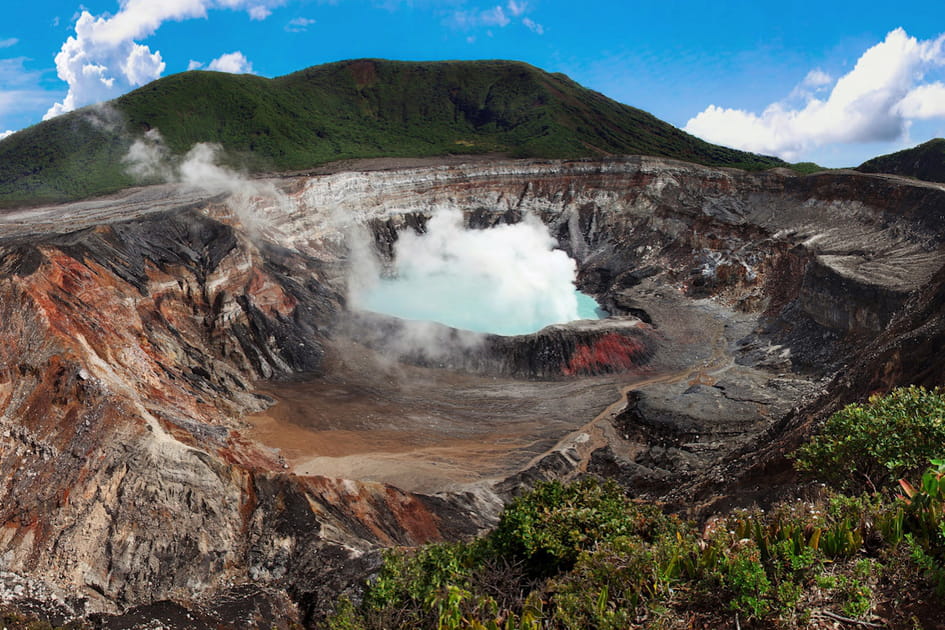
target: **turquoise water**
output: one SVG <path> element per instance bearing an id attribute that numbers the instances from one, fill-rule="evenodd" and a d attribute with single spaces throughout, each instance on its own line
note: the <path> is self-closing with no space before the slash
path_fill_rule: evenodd
<path id="1" fill-rule="evenodd" d="M 361 294 L 357 302 L 359 308 L 395 316 L 407 320 L 437 322 L 451 327 L 485 333 L 504 335 L 519 335 L 535 332 L 549 325 L 583 319 L 600 319 L 608 316 L 592 297 L 575 290 L 562 295 L 545 294 L 527 303 L 510 296 L 504 296 L 489 283 L 490 278 L 463 278 L 461 282 L 456 278 L 446 275 L 423 278 L 422 284 L 405 279 L 385 279 Z"/>
<path id="2" fill-rule="evenodd" d="M 363 264 L 353 264 L 349 296 L 352 308 L 379 312 L 408 320 L 438 322 L 455 328 L 502 335 L 531 334 L 549 325 L 606 316 L 592 298 L 577 291 L 574 282 L 577 271 L 576 262 L 557 246 L 556 241 L 537 217 L 526 215 L 521 222 L 484 229 L 465 229 L 463 213 L 453 210 L 442 210 L 430 217 L 423 234 L 407 230 L 399 235 L 392 266 L 383 277 L 380 268 L 370 256 L 354 257 Z"/>
<path id="3" fill-rule="evenodd" d="M 578 319 L 603 319 L 609 315 L 596 301 L 593 297 L 576 290 L 575 293 L 577 299 Z"/>

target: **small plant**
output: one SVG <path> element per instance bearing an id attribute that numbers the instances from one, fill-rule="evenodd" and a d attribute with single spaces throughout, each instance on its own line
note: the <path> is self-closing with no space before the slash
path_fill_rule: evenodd
<path id="1" fill-rule="evenodd" d="M 752 543 L 747 543 L 735 551 L 727 560 L 723 584 L 732 594 L 729 606 L 732 610 L 741 613 L 743 617 L 750 619 L 762 619 L 771 611 L 772 585 L 760 560 L 760 550 Z"/>
<path id="2" fill-rule="evenodd" d="M 936 584 L 939 591 L 945 594 L 945 460 L 931 460 L 931 466 L 923 475 L 917 488 L 903 478 L 898 482 L 904 494 L 899 497 L 906 504 L 904 526 L 907 542 L 911 549 L 913 559 Z"/>
<path id="3" fill-rule="evenodd" d="M 915 534 L 923 537 L 927 544 L 945 548 L 945 460 L 931 460 L 932 467 L 923 474 L 918 489 L 904 479 L 900 479 L 899 484 L 905 494 L 901 497 L 908 507 L 908 513 L 914 518 L 916 526 Z"/>

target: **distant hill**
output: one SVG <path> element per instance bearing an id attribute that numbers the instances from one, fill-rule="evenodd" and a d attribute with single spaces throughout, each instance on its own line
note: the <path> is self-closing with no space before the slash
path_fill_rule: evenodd
<path id="1" fill-rule="evenodd" d="M 908 176 L 932 182 L 945 182 L 945 139 L 937 138 L 909 149 L 871 159 L 859 166 L 856 170 L 869 173 L 884 173 Z"/>
<path id="2" fill-rule="evenodd" d="M 561 74 L 550 74 L 523 63 L 504 61 L 432 62 L 417 63 L 377 60 L 355 60 L 317 66 L 275 79 L 201 71 L 164 77 L 102 106 L 87 107 L 25 129 L 0 142 L 0 205 L 47 201 L 61 201 L 111 192 L 137 183 L 124 170 L 122 159 L 132 142 L 150 128 L 158 128 L 171 151 L 180 155 L 197 142 L 216 142 L 225 148 L 228 161 L 252 172 L 299 170 L 342 159 L 376 157 L 410 157 L 465 153 L 503 153 L 515 157 L 570 158 L 625 154 L 664 156 L 698 163 L 754 169 L 786 165 L 780 160 L 709 144 L 676 128 L 639 109 L 624 105 L 583 87 Z"/>

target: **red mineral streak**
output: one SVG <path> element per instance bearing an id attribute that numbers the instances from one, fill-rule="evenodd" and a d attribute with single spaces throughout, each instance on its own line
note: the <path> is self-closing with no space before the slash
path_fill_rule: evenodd
<path id="1" fill-rule="evenodd" d="M 607 333 L 591 343 L 579 345 L 572 354 L 569 361 L 562 369 L 562 373 L 569 376 L 579 374 L 583 374 L 631 370 L 640 367 L 641 361 L 648 353 L 644 343 L 636 338 L 614 333 Z"/>
<path id="2" fill-rule="evenodd" d="M 281 286 L 257 269 L 254 269 L 245 292 L 250 296 L 257 307 L 271 315 L 278 314 L 285 317 L 290 315 L 297 305 L 297 301 L 285 293 Z"/>

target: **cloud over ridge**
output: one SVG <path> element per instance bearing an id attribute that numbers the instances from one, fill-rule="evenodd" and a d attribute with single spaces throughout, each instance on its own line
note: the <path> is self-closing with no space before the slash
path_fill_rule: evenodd
<path id="1" fill-rule="evenodd" d="M 63 100 L 54 104 L 47 112 L 44 120 L 86 105 L 109 99 L 160 77 L 166 66 L 160 52 L 138 42 L 154 33 L 165 22 L 205 17 L 210 9 L 246 10 L 252 20 L 261 20 L 269 16 L 272 8 L 281 4 L 284 0 L 164 0 L 157 2 L 150 0 L 121 0 L 119 11 L 115 15 L 94 16 L 87 10 L 82 11 L 75 24 L 75 33 L 67 38 L 55 58 L 58 77 L 68 84 L 68 92 Z M 240 53 L 229 53 L 233 55 L 239 54 L 242 60 L 222 57 L 216 61 L 244 72 L 251 71 L 251 66 Z"/>
<path id="2" fill-rule="evenodd" d="M 859 143 L 896 140 L 905 137 L 911 119 L 945 117 L 945 84 L 926 81 L 926 76 L 945 67 L 945 33 L 934 39 L 921 41 L 908 35 L 901 27 L 887 33 L 885 39 L 863 52 L 852 70 L 834 82 L 831 76 L 819 69 L 813 69 L 787 99 L 771 104 L 759 114 L 741 109 L 711 105 L 687 122 L 684 130 L 712 142 L 759 153 L 776 155 L 794 161 L 814 148 L 832 143 Z M 792 103 L 792 97 L 804 99 L 801 105 Z M 826 98 L 819 96 L 832 83 Z"/>

